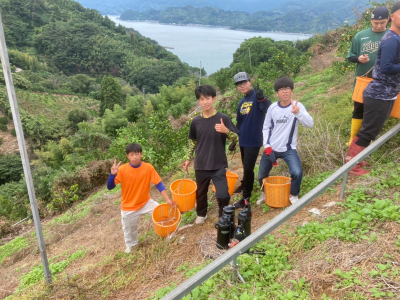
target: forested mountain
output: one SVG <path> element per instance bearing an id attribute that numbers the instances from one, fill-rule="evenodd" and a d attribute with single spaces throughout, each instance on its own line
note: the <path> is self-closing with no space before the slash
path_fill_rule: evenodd
<path id="1" fill-rule="evenodd" d="M 365 10 L 368 0 L 351 0 L 349 1 L 328 1 L 321 3 L 318 1 L 290 1 L 275 10 L 259 11 L 255 13 L 250 13 L 242 11 L 237 11 L 223 10 L 216 7 L 197 7 L 193 6 L 177 7 L 173 7 L 162 10 L 158 10 L 152 9 L 144 12 L 131 10 L 126 11 L 120 16 L 121 20 L 137 20 L 141 21 L 150 20 L 157 21 L 163 23 L 192 24 L 197 24 L 217 26 L 228 26 L 232 29 L 239 29 L 263 31 L 279 31 L 290 32 L 311 33 L 322 32 L 339 27 L 346 21 L 352 24 L 355 20 L 354 9 L 358 6 L 360 10 Z"/>
<path id="2" fill-rule="evenodd" d="M 148 92 L 158 92 L 158 87 L 164 84 L 170 85 L 181 76 L 189 75 L 189 66 L 181 62 L 178 57 L 158 45 L 156 41 L 143 37 L 139 32 L 119 26 L 106 17 L 102 17 L 96 10 L 85 8 L 80 4 L 71 0 L 15 0 L 7 1 L 1 0 L 0 4 L 4 25 L 7 45 L 11 48 L 17 48 L 35 55 L 51 67 L 66 74 L 80 73 L 93 74 L 110 73 L 123 78 L 128 82 L 135 85 L 141 89 L 145 87 Z M 151 82 L 147 79 L 151 77 Z"/>
<path id="3" fill-rule="evenodd" d="M 152 9 L 159 10 L 163 10 L 172 7 L 182 7 L 188 5 L 199 7 L 213 6 L 225 10 L 234 10 L 248 12 L 254 12 L 262 10 L 272 10 L 290 1 L 290 0 L 275 1 L 271 0 L 247 0 L 243 1 L 237 0 L 223 0 L 219 1 L 203 0 L 150 0 L 146 1 L 132 0 L 99 1 L 95 0 L 81 0 L 80 2 L 83 6 L 97 9 L 103 14 L 120 14 L 129 9 L 140 11 L 144 11 Z M 323 0 L 307 0 L 302 2 L 306 4 L 311 3 L 323 3 Z"/>
<path id="4" fill-rule="evenodd" d="M 41 211 L 45 215 L 65 210 L 71 203 L 105 181 L 110 166 L 106 160 L 110 155 L 108 150 L 119 130 L 133 123 L 136 131 L 134 137 L 157 142 L 151 129 L 157 124 L 160 137 L 167 138 L 170 130 L 169 116 L 178 117 L 192 108 L 195 101 L 193 91 L 195 87 L 193 71 L 199 71 L 181 62 L 178 57 L 136 31 L 118 26 L 107 17 L 103 17 L 95 9 L 88 9 L 73 0 L 0 0 L 0 6 L 12 72 L 24 133 L 29 151 L 36 194 Z M 4 233 L 3 220 L 19 220 L 29 215 L 29 202 L 18 149 L 13 122 L 2 70 L 0 70 L 0 237 Z M 164 158 L 179 145 L 174 137 L 171 143 L 163 142 L 166 148 L 158 147 L 157 154 L 162 154 Z M 65 198 L 64 189 L 72 192 L 73 198 Z M 158 97 L 142 93 L 143 89 L 148 93 L 158 93 Z"/>

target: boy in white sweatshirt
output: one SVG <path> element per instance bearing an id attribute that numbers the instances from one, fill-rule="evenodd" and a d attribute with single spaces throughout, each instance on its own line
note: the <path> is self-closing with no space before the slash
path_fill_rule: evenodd
<path id="1" fill-rule="evenodd" d="M 278 102 L 272 104 L 269 108 L 264 122 L 263 131 L 263 141 L 264 151 L 260 163 L 258 178 L 261 185 L 263 179 L 269 176 L 270 171 L 278 158 L 282 159 L 287 163 L 291 177 L 290 201 L 293 205 L 298 199 L 303 174 L 300 159 L 296 149 L 297 135 L 299 123 L 308 128 L 313 127 L 313 119 L 306 110 L 304 106 L 296 100 L 292 99 L 294 84 L 290 78 L 286 77 L 281 77 L 274 82 L 274 89 L 279 100 Z"/>

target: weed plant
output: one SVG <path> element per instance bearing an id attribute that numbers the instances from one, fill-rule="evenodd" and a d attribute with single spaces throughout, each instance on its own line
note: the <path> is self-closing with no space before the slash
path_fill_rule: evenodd
<path id="1" fill-rule="evenodd" d="M 0 266 L 4 260 L 5 259 L 15 253 L 21 250 L 29 245 L 29 243 L 27 239 L 22 237 L 16 237 L 16 238 L 6 244 L 2 246 L 0 246 Z"/>
<path id="2" fill-rule="evenodd" d="M 15 297 L 19 297 L 19 293 L 23 292 L 28 288 L 38 283 L 39 282 L 44 280 L 44 273 L 42 264 L 32 268 L 30 272 L 21 276 L 20 283 L 15 294 L 8 297 L 5 299 L 18 299 Z M 87 251 L 81 249 L 70 255 L 67 253 L 65 253 L 66 259 L 61 261 L 52 263 L 50 259 L 49 269 L 52 275 L 54 281 L 56 281 L 57 277 L 56 275 L 62 272 L 73 262 L 77 260 L 85 257 Z"/>

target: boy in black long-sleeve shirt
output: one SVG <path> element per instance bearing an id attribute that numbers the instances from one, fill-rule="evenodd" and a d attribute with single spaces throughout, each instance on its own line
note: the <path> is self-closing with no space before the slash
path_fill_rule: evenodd
<path id="1" fill-rule="evenodd" d="M 203 111 L 201 115 L 196 116 L 192 121 L 189 133 L 189 151 L 186 162 L 182 165 L 187 172 L 194 151 L 196 154 L 194 165 L 197 186 L 196 197 L 196 201 L 197 205 L 196 210 L 198 216 L 195 222 L 197 224 L 203 224 L 207 217 L 207 193 L 211 179 L 216 189 L 216 196 L 219 207 L 219 216 L 222 216 L 223 207 L 229 204 L 230 198 L 226 176 L 226 169 L 228 165 L 225 149 L 227 137 L 232 142 L 237 142 L 238 138 L 237 129 L 228 116 L 220 112 L 216 111 L 213 105 L 216 99 L 216 91 L 211 85 L 204 85 L 196 88 L 195 91 L 196 97 Z"/>

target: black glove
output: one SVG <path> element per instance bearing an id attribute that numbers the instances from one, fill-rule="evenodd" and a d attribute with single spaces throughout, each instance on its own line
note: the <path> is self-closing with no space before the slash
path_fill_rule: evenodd
<path id="1" fill-rule="evenodd" d="M 236 149 L 236 142 L 232 142 L 229 146 L 229 151 L 235 151 Z"/>
<path id="2" fill-rule="evenodd" d="M 257 88 L 254 84 L 253 86 L 253 90 L 254 89 L 256 93 L 256 97 L 259 102 L 262 101 L 264 101 L 266 98 L 263 93 L 263 90 L 259 88 L 259 83 L 257 83 Z"/>

